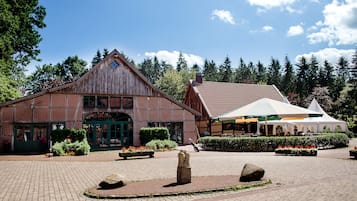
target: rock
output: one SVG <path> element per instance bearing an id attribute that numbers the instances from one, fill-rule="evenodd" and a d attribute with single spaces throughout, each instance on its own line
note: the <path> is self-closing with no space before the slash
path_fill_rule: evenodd
<path id="1" fill-rule="evenodd" d="M 243 182 L 257 181 L 261 179 L 264 175 L 265 171 L 264 169 L 255 165 L 247 163 L 248 164 L 245 164 L 242 170 L 240 178 L 240 181 Z"/>
<path id="2" fill-rule="evenodd" d="M 108 176 L 105 179 L 99 183 L 99 186 L 103 189 L 112 189 L 121 187 L 125 185 L 126 185 L 125 180 L 125 179 L 122 175 L 118 174 L 112 174 Z"/>

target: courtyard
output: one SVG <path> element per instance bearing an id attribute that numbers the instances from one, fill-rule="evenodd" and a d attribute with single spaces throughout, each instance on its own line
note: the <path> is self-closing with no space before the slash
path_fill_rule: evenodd
<path id="1" fill-rule="evenodd" d="M 246 152 L 194 152 L 191 146 L 184 146 L 177 148 L 187 150 L 191 155 L 192 176 L 223 175 L 239 175 L 244 163 L 252 163 L 264 168 L 266 172 L 265 177 L 272 180 L 272 184 L 266 186 L 244 190 L 179 196 L 133 199 L 134 200 L 194 200 L 199 201 L 212 200 L 243 200 L 247 201 L 260 200 L 349 200 L 357 200 L 357 167 L 357 161 L 349 157 L 348 150 L 357 145 L 357 139 L 352 139 L 348 148 L 325 150 L 319 150 L 317 157 L 301 157 L 277 156 L 272 152 L 262 152 L 258 153 Z M 0 155 L 0 200 L 25 200 L 34 200 L 38 201 L 57 200 L 96 200 L 83 195 L 84 190 L 98 184 L 104 177 L 113 173 L 118 173 L 124 175 L 131 181 L 137 181 L 154 179 L 175 178 L 177 165 L 177 151 L 155 153 L 155 158 L 149 158 L 122 160 L 118 157 L 118 151 L 91 152 L 88 156 L 48 157 L 41 155 Z"/>

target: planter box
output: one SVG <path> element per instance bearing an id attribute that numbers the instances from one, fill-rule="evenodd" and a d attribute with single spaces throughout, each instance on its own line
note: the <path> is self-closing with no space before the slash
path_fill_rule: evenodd
<path id="1" fill-rule="evenodd" d="M 350 150 L 349 153 L 350 151 L 350 156 L 352 157 L 356 157 L 354 158 L 357 159 L 357 150 Z"/>
<path id="2" fill-rule="evenodd" d="M 151 157 L 150 158 L 154 157 L 154 151 L 140 151 L 136 152 L 119 152 L 119 157 L 121 157 L 125 159 L 125 160 L 129 157 L 147 156 Z"/>
<path id="3" fill-rule="evenodd" d="M 315 148 L 316 149 L 297 148 L 277 148 L 275 151 L 276 154 L 292 156 L 317 156 L 317 151 L 319 151 Z"/>

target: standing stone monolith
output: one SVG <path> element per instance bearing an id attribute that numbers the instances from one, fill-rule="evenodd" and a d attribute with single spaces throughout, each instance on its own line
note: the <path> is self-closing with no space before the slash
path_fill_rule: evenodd
<path id="1" fill-rule="evenodd" d="M 191 183 L 191 175 L 190 158 L 190 154 L 185 151 L 181 150 L 178 154 L 178 158 L 177 177 L 177 184 L 184 184 Z"/>

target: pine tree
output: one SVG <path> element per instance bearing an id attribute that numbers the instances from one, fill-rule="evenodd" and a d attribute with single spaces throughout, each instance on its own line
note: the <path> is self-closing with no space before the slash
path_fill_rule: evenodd
<path id="1" fill-rule="evenodd" d="M 287 95 L 290 93 L 296 92 L 295 91 L 296 86 L 295 81 L 296 80 L 295 75 L 293 70 L 293 66 L 287 56 L 285 57 L 284 72 L 284 73 L 282 81 L 282 85 L 281 88 L 284 94 Z"/>
<path id="2" fill-rule="evenodd" d="M 154 83 L 160 78 L 161 74 L 162 71 L 161 66 L 159 62 L 157 57 L 155 55 L 153 62 L 153 68 L 151 73 L 153 74 L 151 76 L 153 80 L 152 79 L 152 83 Z"/>
<path id="3" fill-rule="evenodd" d="M 98 49 L 95 56 L 93 58 L 91 62 L 91 67 L 93 67 L 98 64 L 98 63 L 102 61 L 102 55 L 99 49 Z"/>
<path id="4" fill-rule="evenodd" d="M 182 53 L 180 52 L 177 63 L 176 68 L 176 69 L 178 72 L 182 70 L 183 69 L 188 69 L 187 62 L 184 57 Z"/>
<path id="5" fill-rule="evenodd" d="M 278 60 L 273 58 L 272 59 L 272 60 L 268 70 L 268 84 L 273 85 L 274 85 L 279 89 L 280 89 L 281 79 L 281 74 L 280 72 L 281 66 Z"/>
<path id="6" fill-rule="evenodd" d="M 299 96 L 298 104 L 302 104 L 302 100 L 303 100 L 307 97 L 309 93 L 307 87 L 307 74 L 309 66 L 309 65 L 307 62 L 305 57 L 301 57 L 296 65 L 297 67 L 297 76 L 296 87 L 296 91 Z"/>
<path id="7" fill-rule="evenodd" d="M 105 59 L 105 57 L 109 55 L 109 52 L 107 48 L 104 48 L 103 50 L 103 54 L 102 58 Z"/>
<path id="8" fill-rule="evenodd" d="M 224 82 L 230 82 L 232 77 L 231 61 L 230 60 L 228 56 L 225 59 L 224 63 L 221 66 L 220 64 L 219 71 L 219 81 Z"/>
<path id="9" fill-rule="evenodd" d="M 203 73 L 205 80 L 210 81 L 217 81 L 217 68 L 215 62 L 213 60 L 209 61 L 206 58 L 204 62 Z"/>
<path id="10" fill-rule="evenodd" d="M 149 57 L 148 59 L 144 59 L 144 60 L 139 66 L 139 71 L 152 83 L 154 83 L 155 79 L 153 76 L 153 63 L 151 59 Z"/>
<path id="11" fill-rule="evenodd" d="M 259 61 L 258 60 L 257 67 L 257 83 L 259 83 L 263 84 L 267 82 L 267 78 L 266 69 L 264 65 Z"/>
<path id="12" fill-rule="evenodd" d="M 310 94 L 317 85 L 318 81 L 318 73 L 319 65 L 315 56 L 313 55 L 312 55 L 310 60 L 309 67 L 307 71 L 307 89 Z"/>

